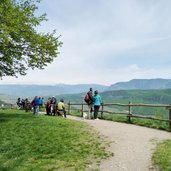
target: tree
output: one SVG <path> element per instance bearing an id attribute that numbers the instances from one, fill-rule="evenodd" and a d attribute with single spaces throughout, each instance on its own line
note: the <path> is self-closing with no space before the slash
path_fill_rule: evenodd
<path id="1" fill-rule="evenodd" d="M 40 3 L 40 0 L 0 0 L 0 77 L 9 76 L 26 75 L 26 71 L 30 68 L 33 69 L 37 68 L 42 69 L 54 60 L 59 54 L 58 49 L 63 44 L 59 40 L 59 36 L 55 38 L 55 30 L 51 33 L 38 33 L 35 28 L 40 25 L 41 22 L 46 20 L 46 14 L 39 16 L 35 16 L 35 12 L 38 8 L 37 3 Z"/>

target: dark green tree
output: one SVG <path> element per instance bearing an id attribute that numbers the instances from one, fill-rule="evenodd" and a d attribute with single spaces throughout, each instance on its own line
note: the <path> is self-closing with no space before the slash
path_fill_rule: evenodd
<path id="1" fill-rule="evenodd" d="M 55 30 L 51 33 L 38 33 L 35 28 L 40 25 L 41 22 L 46 20 L 46 13 L 40 16 L 36 16 L 35 13 L 38 8 L 37 4 L 40 3 L 40 0 L 0 0 L 0 77 L 9 76 L 26 75 L 26 71 L 30 68 L 33 69 L 37 68 L 42 69 L 50 63 L 58 56 L 59 52 L 59 47 L 63 44 L 59 40 L 59 36 L 55 38 Z"/>

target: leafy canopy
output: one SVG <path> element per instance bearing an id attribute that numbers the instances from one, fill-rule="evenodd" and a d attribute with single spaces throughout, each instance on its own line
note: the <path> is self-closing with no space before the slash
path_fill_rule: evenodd
<path id="1" fill-rule="evenodd" d="M 59 36 L 55 38 L 55 30 L 51 33 L 38 33 L 35 28 L 40 25 L 41 22 L 46 20 L 46 14 L 39 16 L 35 16 L 35 12 L 38 8 L 37 3 L 40 3 L 40 0 L 0 0 L 0 77 L 9 76 L 17 76 L 18 74 L 22 75 L 26 75 L 26 71 L 30 68 L 33 69 L 37 68 L 42 69 L 54 60 L 57 56 L 59 54 L 58 49 L 62 44 L 59 40 Z"/>

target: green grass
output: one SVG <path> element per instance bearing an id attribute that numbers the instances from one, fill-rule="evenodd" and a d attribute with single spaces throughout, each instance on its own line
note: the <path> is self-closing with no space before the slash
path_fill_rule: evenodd
<path id="1" fill-rule="evenodd" d="M 161 171 L 171 171 L 171 140 L 167 140 L 163 142 L 159 144 L 158 143 L 155 153 L 153 154 L 153 158 L 154 164 L 158 166 L 160 170 Z"/>
<path id="2" fill-rule="evenodd" d="M 62 169 L 66 171 L 75 170 L 81 171 L 86 169 L 92 162 L 98 162 L 102 159 L 106 158 L 110 155 L 105 150 L 104 143 L 103 146 L 100 138 L 98 134 L 92 131 L 92 128 L 88 127 L 86 123 L 74 121 L 62 118 L 63 117 L 34 116 L 30 113 L 25 113 L 24 111 L 16 110 L 0 110 L 0 170 L 5 171 L 28 171 L 32 170 L 37 171 L 43 171 L 62 170 Z"/>
<path id="3" fill-rule="evenodd" d="M 170 131 L 169 123 L 167 122 L 165 122 L 157 120 L 146 119 L 140 118 L 131 118 L 131 124 L 139 125 L 140 126 L 144 126 L 146 127 L 158 129 Z M 129 123 L 128 120 L 127 116 L 126 115 L 114 114 L 116 115 L 109 114 L 105 114 L 101 117 L 103 118 L 101 119 L 108 120 L 119 122 Z"/>
<path id="4" fill-rule="evenodd" d="M 158 129 L 170 131 L 169 124 L 166 122 L 161 121 L 157 120 L 153 120 L 140 118 L 131 118 L 131 124 L 139 125 L 140 126 L 144 126 L 146 127 Z M 119 122 L 129 123 L 128 120 L 127 116 L 125 115 L 118 115 L 120 114 L 113 115 L 109 114 L 105 114 L 101 117 L 103 118 L 101 119 L 108 120 Z"/>

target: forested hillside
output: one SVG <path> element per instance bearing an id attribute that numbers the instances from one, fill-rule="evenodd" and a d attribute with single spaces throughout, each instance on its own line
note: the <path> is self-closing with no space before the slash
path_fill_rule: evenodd
<path id="1" fill-rule="evenodd" d="M 118 103 L 127 103 L 130 101 L 133 103 L 139 103 L 164 104 L 170 104 L 171 102 L 171 89 L 163 89 L 161 90 L 117 90 L 101 92 L 100 94 L 102 98 L 104 103 L 109 103 L 113 102 Z M 70 102 L 68 101 L 75 102 L 82 102 L 84 99 L 85 94 L 81 93 L 82 94 L 75 94 L 61 95 L 57 96 L 57 99 L 64 98 L 66 102 Z"/>
<path id="2" fill-rule="evenodd" d="M 156 89 L 154 90 L 117 90 L 109 91 L 99 92 L 101 96 L 104 103 L 124 103 L 128 104 L 130 100 L 133 103 L 140 103 L 159 104 L 171 104 L 171 89 Z M 82 103 L 84 100 L 85 93 L 78 93 L 74 94 L 68 94 L 56 95 L 56 97 L 58 101 L 62 98 L 65 100 L 65 103 L 72 102 Z M 18 96 L 12 96 L 1 94 L 0 95 L 0 100 L 9 103 L 16 103 L 17 97 Z M 50 96 L 44 96 L 45 100 Z"/>
<path id="3" fill-rule="evenodd" d="M 164 89 L 162 90 L 120 90 L 101 92 L 100 94 L 102 98 L 104 104 L 109 103 L 118 103 L 127 104 L 130 102 L 133 104 L 164 104 L 168 105 L 171 104 L 171 89 Z M 133 106 L 132 111 L 134 114 L 153 115 L 164 118 L 168 117 L 168 110 L 166 110 L 166 108 L 146 107 L 134 107 Z M 81 103 L 85 100 L 84 99 L 85 94 L 81 93 L 83 94 L 77 94 L 67 95 L 57 96 L 57 99 L 64 98 L 65 102 L 68 103 L 69 101 L 73 103 L 75 102 L 80 103 Z M 128 110 L 128 106 L 122 107 L 124 106 L 107 106 L 109 107 L 104 107 L 108 109 L 106 110 L 119 111 L 126 111 Z"/>
<path id="4" fill-rule="evenodd" d="M 121 103 L 122 102 L 127 103 L 130 101 L 133 103 L 147 103 L 164 104 L 170 104 L 171 102 L 171 89 L 164 89 L 162 90 L 122 90 L 108 91 L 101 94 L 104 101 L 107 102 L 117 102 Z"/>

